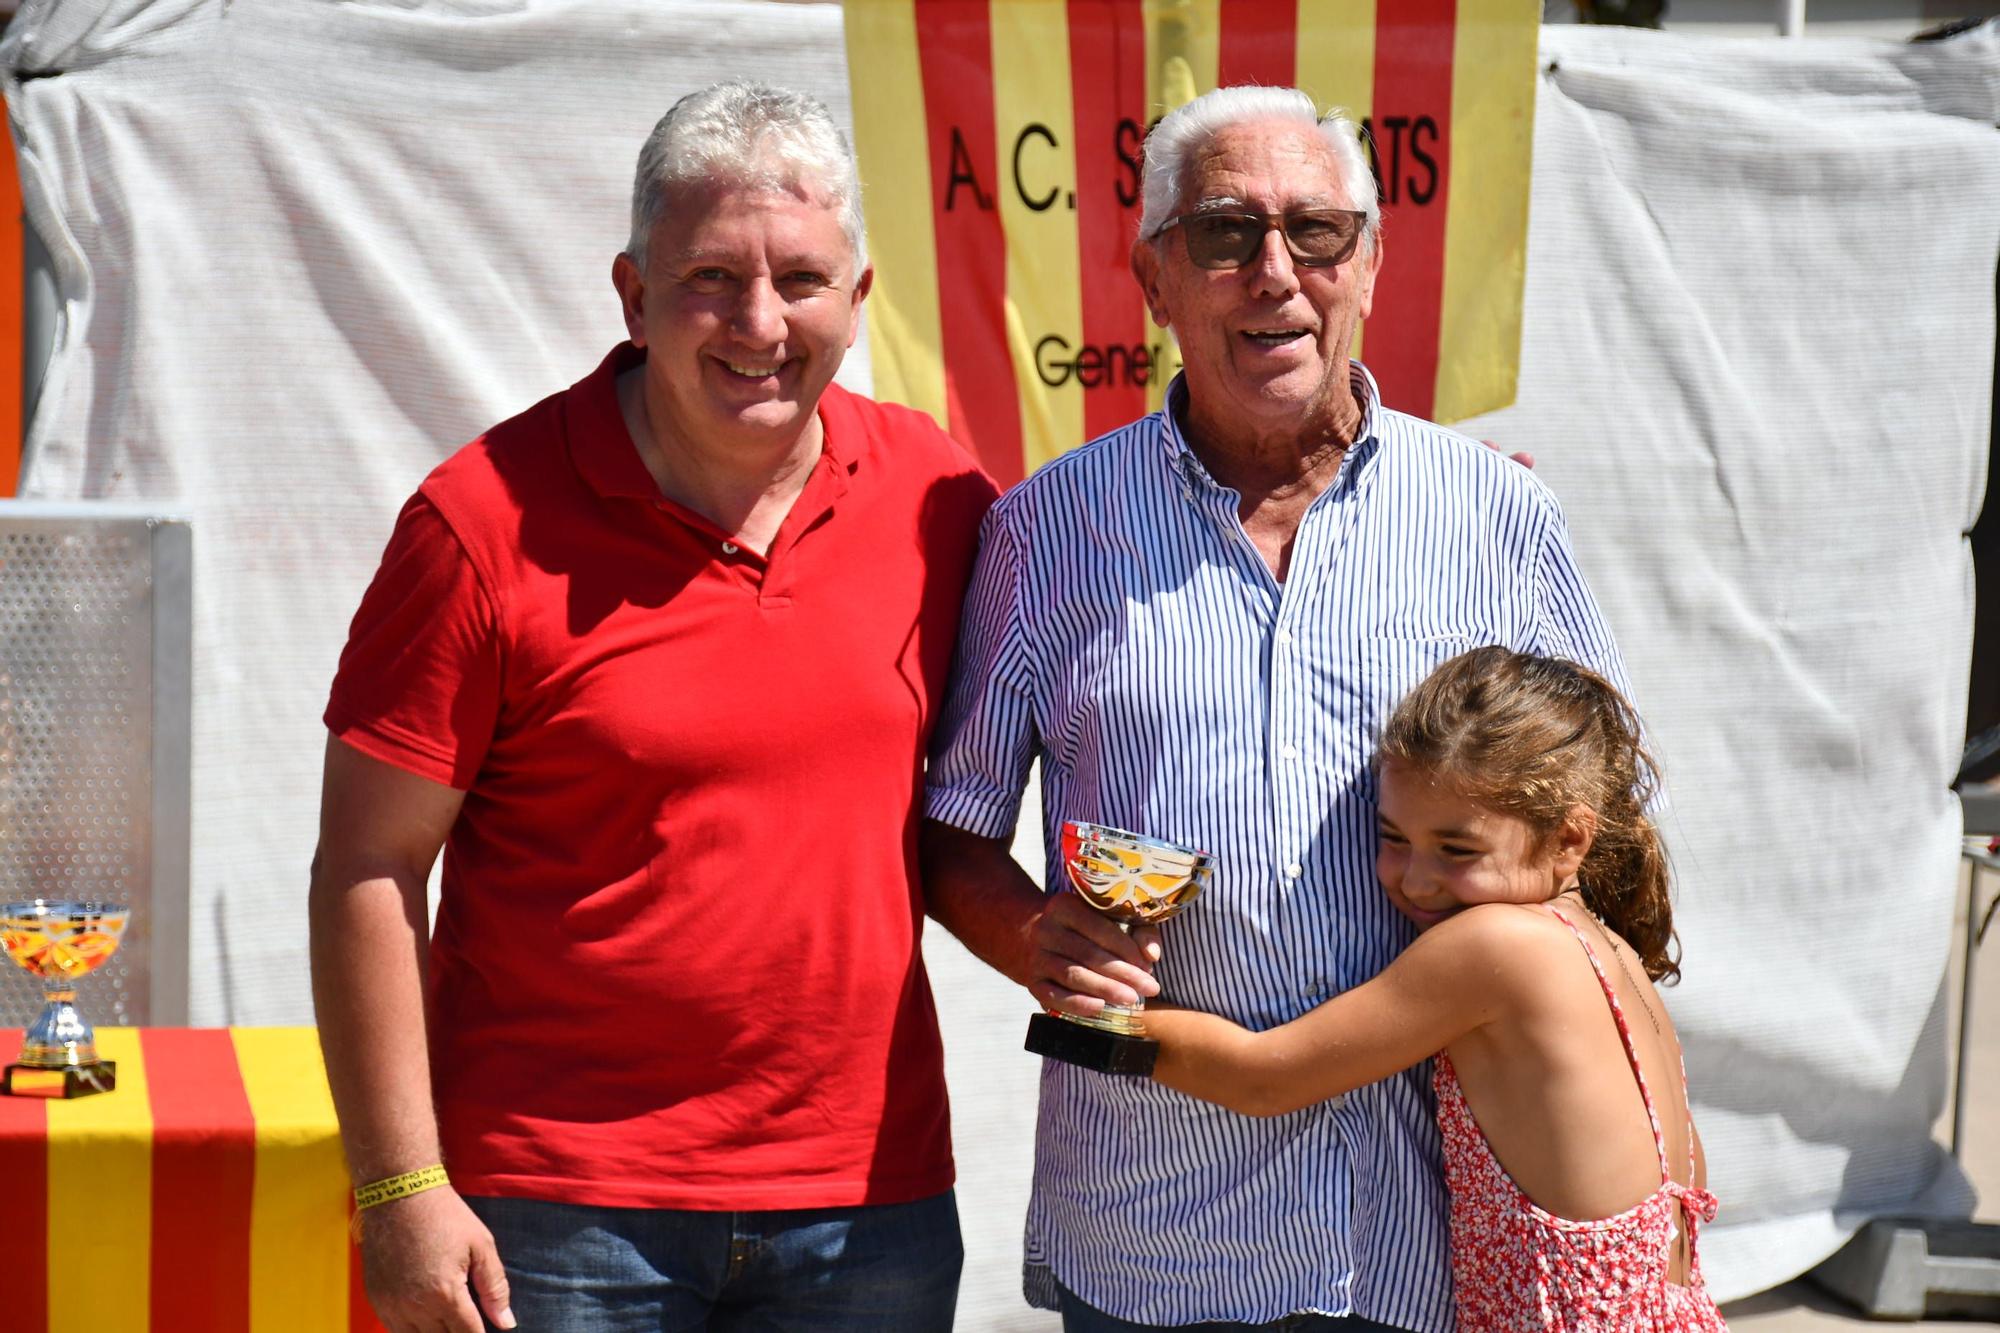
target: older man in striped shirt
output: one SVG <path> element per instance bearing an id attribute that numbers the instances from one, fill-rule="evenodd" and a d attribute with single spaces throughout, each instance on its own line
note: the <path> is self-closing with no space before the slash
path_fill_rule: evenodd
<path id="1" fill-rule="evenodd" d="M 1451 655 L 1483 642 L 1575 658 L 1623 679 L 1613 642 L 1576 568 L 1557 500 L 1527 470 L 1470 440 L 1388 408 L 1349 351 L 1383 258 L 1374 185 L 1350 123 L 1292 90 L 1238 88 L 1215 91 L 1166 116 L 1147 141 L 1143 220 L 1131 263 L 1156 321 L 1176 333 L 1186 365 L 1161 411 L 1059 458 L 1004 497 L 989 515 L 928 781 L 924 864 L 931 914 L 1045 1005 L 1081 1014 L 1158 992 L 1260 1029 L 1281 1023 L 1377 973 L 1411 934 L 1377 887 L 1371 739 L 1398 697 Z M 1444 1192 L 1426 1075 L 1413 1071 L 1289 1117 L 1247 1119 L 1141 1080 L 1113 1078 L 1051 1061 L 1044 1068 L 1026 1271 L 1029 1300 L 1061 1310 L 1070 1333 L 1219 1323 L 1230 1328 L 1400 1329 L 1444 1333 L 1452 1326 Z M 1072 894 L 1045 895 L 1007 855 L 1029 766 L 1039 754 L 1050 865 L 1064 819 L 1087 819 L 1205 848 L 1218 858 L 1214 888 L 1156 940 L 1125 938 Z"/>

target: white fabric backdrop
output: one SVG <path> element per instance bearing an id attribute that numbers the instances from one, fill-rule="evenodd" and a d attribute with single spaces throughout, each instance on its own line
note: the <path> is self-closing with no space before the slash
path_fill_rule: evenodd
<path id="1" fill-rule="evenodd" d="M 1969 1206 L 1968 1186 L 1928 1137 L 1947 1090 L 1944 990 L 1959 845 L 1958 809 L 1947 789 L 1962 747 L 1972 607 L 1967 531 L 1980 509 L 1992 381 L 1996 245 L 2000 245 L 2000 26 L 1947 47 L 1848 41 L 1675 39 L 1625 30 L 1544 29 L 1521 389 L 1516 405 L 1466 428 L 1539 454 L 1541 473 L 1565 499 L 1585 569 L 1617 632 L 1668 777 L 1686 981 L 1667 996 L 1686 1040 L 1697 1113 L 1724 1211 L 1703 1249 L 1711 1283 L 1726 1296 L 1758 1291 L 1819 1261 L 1871 1212 Z"/>
<path id="2" fill-rule="evenodd" d="M 1961 735 L 1971 602 L 1964 540 L 1982 496 L 2000 224 L 2000 29 L 1941 45 L 1699 40 L 1580 27 L 1544 30 L 1522 387 L 1518 405 L 1472 424 L 1476 433 L 1531 450 L 1569 508 L 1586 568 L 1619 633 L 1670 778 L 1688 980 L 1670 999 L 1686 1034 L 1700 1120 L 1726 1212 L 1705 1253 L 1722 1293 L 1756 1291 L 1810 1266 L 1870 1212 L 1971 1202 L 1928 1135 L 1946 1086 L 1943 991 L 1958 826 L 1946 789 Z M 171 500 L 197 522 L 193 1016 L 198 1023 L 310 1022 L 302 910 L 323 737 L 318 718 L 345 627 L 403 496 L 456 443 L 587 371 L 620 334 L 608 263 L 623 239 L 630 168 L 643 133 L 676 95 L 721 76 L 757 76 L 808 89 L 849 115 L 837 7 L 727 3 L 319 3 L 313 0 L 28 3 L 0 47 L 29 217 L 55 257 L 63 316 L 23 479 L 28 497 Z M 946 1028 L 969 1255 L 962 1323 L 971 1329 L 1048 1328 L 1016 1294 L 1035 1068 L 1018 1046 L 1030 1003 L 934 932 L 929 949 Z M 841 379 L 868 388 L 865 345 Z"/>

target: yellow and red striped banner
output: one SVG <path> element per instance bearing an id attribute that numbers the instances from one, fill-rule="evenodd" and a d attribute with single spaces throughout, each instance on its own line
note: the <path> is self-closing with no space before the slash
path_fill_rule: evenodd
<path id="1" fill-rule="evenodd" d="M 1180 359 L 1170 336 L 1151 325 L 1127 259 L 1139 216 L 1139 157 L 1146 127 L 1165 111 L 1217 86 L 1247 83 L 1300 86 L 1322 106 L 1341 106 L 1370 127 L 1385 221 L 1385 265 L 1365 334 L 1366 358 L 1391 406 L 1449 422 L 1508 404 L 1515 393 L 1525 256 L 1538 5 L 1534 0 L 1089 0 L 845 0 L 846 47 L 876 286 L 867 307 L 877 395 L 925 409 L 1007 483 L 1064 450 L 1155 408 Z"/>
<path id="2" fill-rule="evenodd" d="M 381 1333 L 366 1302 L 348 1232 L 349 1187 L 315 1029 L 97 1029 L 100 1054 L 117 1062 L 116 1090 L 70 1101 L 0 1096 L 0 1252 L 11 1261 L 6 1291 L 0 1294 L 0 1329 L 23 1333 Z M 18 1052 L 21 1032 L 0 1030 L 0 1057 Z"/>

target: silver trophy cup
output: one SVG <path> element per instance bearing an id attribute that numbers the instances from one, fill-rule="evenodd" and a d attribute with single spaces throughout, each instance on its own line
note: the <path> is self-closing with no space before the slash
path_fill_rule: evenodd
<path id="1" fill-rule="evenodd" d="M 1178 844 L 1088 822 L 1071 820 L 1062 827 L 1062 861 L 1071 889 L 1126 930 L 1137 924 L 1159 924 L 1179 912 L 1209 884 L 1214 870 L 1211 855 Z M 1099 1015 L 1087 1018 L 1052 1011 L 1032 1017 L 1025 1047 L 1030 1051 L 1106 1073 L 1150 1075 L 1158 1044 L 1145 1036 L 1142 1002 L 1128 1006 L 1107 1004 Z"/>
<path id="2" fill-rule="evenodd" d="M 115 1086 L 116 1063 L 98 1058 L 92 1028 L 74 1005 L 76 980 L 101 966 L 114 954 L 131 914 L 127 906 L 95 902 L 34 899 L 0 904 L 0 944 L 12 961 L 42 980 L 46 1003 L 32 1026 L 26 1031 L 20 1060 L 6 1067 L 0 1090 L 8 1094 L 68 1098 L 109 1091 Z"/>

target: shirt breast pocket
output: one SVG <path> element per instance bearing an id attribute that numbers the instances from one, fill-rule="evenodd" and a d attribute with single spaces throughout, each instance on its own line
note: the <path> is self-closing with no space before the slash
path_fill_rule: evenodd
<path id="1" fill-rule="evenodd" d="M 1479 641 L 1466 636 L 1454 635 L 1400 636 L 1380 635 L 1364 639 L 1359 653 L 1357 679 L 1369 748 L 1372 753 L 1393 711 L 1409 693 L 1445 662 L 1479 645 Z"/>

